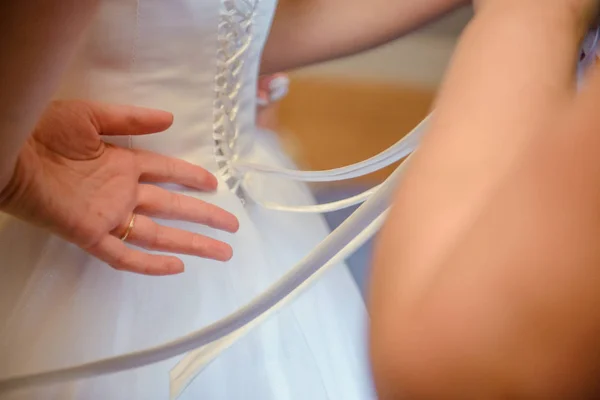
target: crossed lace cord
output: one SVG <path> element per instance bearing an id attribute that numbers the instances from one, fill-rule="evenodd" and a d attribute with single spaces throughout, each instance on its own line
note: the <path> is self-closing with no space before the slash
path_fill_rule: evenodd
<path id="1" fill-rule="evenodd" d="M 300 213 L 322 213 L 335 211 L 353 206 L 363 202 L 379 189 L 381 184 L 359 194 L 328 203 L 313 205 L 286 205 L 263 200 L 252 190 L 252 186 L 247 184 L 245 178 L 250 174 L 263 174 L 276 176 L 292 180 L 306 182 L 331 182 L 351 179 L 363 176 L 380 170 L 401 160 L 406 157 L 415 149 L 425 130 L 430 117 L 429 116 L 416 127 L 412 133 L 380 153 L 366 160 L 340 168 L 321 171 L 303 171 L 269 166 L 239 161 L 237 155 L 216 157 L 218 161 L 225 158 L 228 162 L 221 172 L 228 177 L 230 171 L 234 170 L 237 178 L 235 189 L 241 186 L 248 197 L 257 204 L 265 208 L 273 210 Z"/>
<path id="2" fill-rule="evenodd" d="M 347 257 L 362 243 L 372 237 L 380 227 L 390 203 L 395 185 L 408 161 L 407 159 L 348 219 L 330 234 L 307 256 L 260 296 L 230 315 L 204 328 L 175 340 L 156 347 L 66 368 L 0 379 L 0 393 L 10 390 L 24 387 L 51 384 L 119 372 L 152 364 L 195 350 L 184 358 L 172 372 L 172 392 L 175 396 L 199 373 L 202 368 L 222 351 L 279 308 L 284 306 L 303 290 L 309 287 L 321 273 L 332 267 L 338 261 Z M 400 151 L 386 151 L 360 164 L 369 168 L 376 164 L 382 154 L 396 154 L 385 159 L 381 165 L 391 165 L 390 160 L 414 149 L 412 145 Z M 403 139 L 403 144 L 410 143 L 416 145 L 423 128 L 422 124 Z M 306 174 L 325 175 L 332 171 L 313 171 Z M 346 167 L 355 173 L 361 169 L 355 165 Z"/>
<path id="3" fill-rule="evenodd" d="M 244 185 L 244 178 L 249 172 L 273 175 L 293 180 L 307 182 L 330 182 L 356 178 L 382 169 L 410 155 L 416 148 L 421 139 L 431 115 L 429 115 L 409 134 L 387 149 L 364 161 L 338 168 L 324 171 L 302 171 L 248 163 L 238 162 L 236 157 L 231 163 L 234 168 L 244 169 L 235 173 L 243 177 L 237 182 L 245 186 L 244 191 L 255 203 L 272 210 L 301 213 L 324 213 L 349 207 L 367 200 L 389 183 L 384 183 L 355 196 L 351 196 L 334 202 L 316 205 L 294 206 L 282 205 L 275 202 L 260 201 L 251 189 L 251 185 Z M 321 267 L 316 268 L 315 272 L 262 314 L 235 331 L 211 343 L 190 352 L 170 371 L 170 400 L 177 399 L 189 385 L 211 361 L 265 320 L 290 302 L 307 288 L 331 267 L 342 262 L 357 250 L 379 230 L 384 221 L 387 210 L 383 211 L 336 254 Z M 318 246 L 313 252 L 321 251 Z"/>
<path id="4" fill-rule="evenodd" d="M 201 370 L 223 351 L 315 282 L 322 273 L 347 257 L 376 233 L 382 224 L 391 201 L 393 190 L 410 158 L 406 159 L 382 185 L 353 198 L 358 202 L 364 195 L 367 200 L 349 218 L 322 241 L 311 253 L 264 293 L 234 313 L 204 328 L 178 339 L 153 348 L 70 367 L 0 379 L 0 394 L 23 387 L 53 384 L 134 369 L 162 361 L 189 352 L 171 372 L 171 399 L 176 398 Z M 403 139 L 388 149 L 365 161 L 340 168 L 324 171 L 298 171 L 239 162 L 229 144 L 220 148 L 218 156 L 230 157 L 222 172 L 233 177 L 238 173 L 230 169 L 234 166 L 239 170 L 283 176 L 300 181 L 313 182 L 347 179 L 369 173 L 400 160 L 416 149 L 424 128 L 425 121 Z M 596 52 L 600 36 L 600 27 L 591 33 L 593 40 L 586 45 L 584 61 L 588 61 Z M 310 206 L 300 211 L 298 207 L 282 206 L 263 202 L 267 208 L 294 209 L 298 212 L 304 212 L 312 207 L 333 207 L 332 203 Z M 244 51 L 240 48 L 232 56 L 229 65 L 234 64 Z M 215 141 L 222 142 L 226 136 L 215 133 Z M 253 8 L 248 0 L 243 3 Z M 237 113 L 237 108 L 232 108 L 232 112 Z"/>
<path id="5" fill-rule="evenodd" d="M 232 167 L 236 169 L 238 175 L 259 174 L 267 174 L 303 182 L 331 182 L 351 179 L 366 175 L 379 170 L 397 162 L 406 157 L 416 148 L 431 117 L 431 113 L 407 136 L 377 155 L 366 160 L 340 168 L 322 171 L 302 171 L 268 166 L 240 161 L 236 158 L 232 159 Z M 251 186 L 244 184 L 243 177 L 241 183 L 248 195 L 255 202 L 266 208 L 273 210 L 301 213 L 321 213 L 335 211 L 356 205 L 364 201 L 382 186 L 376 186 L 360 194 L 329 203 L 303 206 L 299 205 L 294 206 L 284 205 L 269 201 L 261 200 L 259 195 L 253 192 Z M 582 72 L 593 63 L 597 56 L 597 51 L 600 40 L 600 25 L 590 31 L 583 43 L 581 52 L 582 58 L 578 64 Z"/>
<path id="6" fill-rule="evenodd" d="M 236 331 L 210 344 L 189 353 L 181 360 L 171 372 L 170 387 L 171 400 L 177 398 L 201 371 L 222 352 L 294 298 L 333 265 L 341 262 L 359 248 L 378 231 L 384 219 L 385 211 L 315 274 L 263 314 Z M 242 165 L 245 171 L 241 174 L 251 172 L 269 174 L 294 180 L 308 182 L 328 182 L 354 178 L 374 172 L 401 160 L 410 154 L 420 140 L 429 118 L 429 115 L 412 133 L 389 148 L 378 154 L 364 161 L 343 167 L 325 171 L 301 171 L 254 164 L 237 162 L 237 155 L 231 160 L 231 164 L 239 169 Z M 244 190 L 256 203 L 273 210 L 303 213 L 320 213 L 338 210 L 358 204 L 366 200 L 383 185 L 379 185 L 358 195 L 349 197 L 338 201 L 324 204 L 303 206 L 287 206 L 272 202 L 260 202 L 248 187 Z M 241 179 L 236 183 L 240 184 L 245 180 Z"/>
<path id="7" fill-rule="evenodd" d="M 243 327 L 217 341 L 189 353 L 171 372 L 171 399 L 177 398 L 183 391 L 203 369 L 223 351 L 232 345 L 252 329 L 293 299 L 299 293 L 308 286 L 333 264 L 342 261 L 365 242 L 373 234 L 378 230 L 387 214 L 387 209 L 364 231 L 352 241 L 326 265 L 286 297 L 261 316 Z M 430 115 L 407 137 L 374 157 L 352 165 L 327 171 L 300 171 L 246 163 L 236 163 L 238 168 L 244 168 L 248 171 L 269 174 L 305 182 L 327 182 L 355 178 L 378 170 L 398 161 L 407 156 L 415 149 L 422 136 L 427 121 L 432 116 Z M 249 189 L 245 189 L 256 202 L 269 209 L 293 212 L 328 212 L 351 206 L 365 200 L 379 189 L 382 184 L 358 195 L 335 202 L 313 206 L 286 206 L 271 202 L 259 202 Z M 582 58 L 579 65 L 580 81 L 586 68 L 593 64 L 594 60 L 598 57 L 597 50 L 600 39 L 600 26 L 589 33 L 582 47 Z"/>
<path id="8" fill-rule="evenodd" d="M 262 200 L 258 194 L 253 192 L 250 185 L 245 184 L 244 177 L 250 174 L 266 174 L 298 181 L 309 182 L 331 182 L 351 179 L 363 176 L 379 170 L 397 162 L 406 157 L 415 149 L 422 136 L 431 115 L 431 113 L 416 127 L 412 134 L 407 136 L 377 155 L 363 161 L 343 167 L 324 171 L 302 171 L 239 161 L 237 157 L 232 158 L 230 167 L 235 169 L 238 176 L 243 176 L 237 184 L 244 187 L 245 192 L 255 203 L 272 210 L 300 213 L 322 213 L 335 211 L 359 204 L 369 198 L 381 185 L 376 186 L 360 194 L 329 203 L 313 205 L 285 205 L 274 202 Z M 595 51 L 600 40 L 600 26 L 589 33 L 582 47 L 582 53 L 583 57 L 580 62 L 580 69 L 583 70 L 591 65 L 597 56 Z"/>
<path id="9" fill-rule="evenodd" d="M 426 129 L 431 117 L 431 113 L 409 134 L 387 149 L 368 159 L 357 163 L 334 169 L 319 171 L 305 171 L 274 167 L 240 161 L 236 158 L 232 159 L 231 166 L 236 169 L 237 176 L 242 176 L 239 182 L 249 198 L 256 203 L 267 209 L 298 213 L 322 213 L 335 211 L 353 206 L 364 202 L 379 189 L 381 184 L 357 195 L 347 197 L 337 201 L 313 205 L 288 205 L 262 200 L 259 195 L 252 190 L 252 186 L 244 178 L 251 174 L 261 174 L 272 175 L 296 181 L 309 182 L 332 182 L 352 179 L 373 173 L 400 161 L 409 155 L 418 145 Z"/>
<path id="10" fill-rule="evenodd" d="M 239 112 L 239 93 L 242 87 L 240 76 L 244 68 L 244 55 L 248 50 L 252 42 L 252 23 L 259 1 L 241 0 L 226 0 L 223 4 L 224 8 L 218 28 L 219 49 L 217 53 L 218 71 L 215 81 L 215 107 L 217 111 L 215 115 L 213 139 L 215 143 L 215 155 L 219 168 L 217 172 L 225 181 L 231 191 L 244 201 L 244 196 L 241 190 L 241 179 L 235 172 L 231 164 L 238 156 L 237 146 L 239 135 L 239 126 L 237 120 L 237 116 Z"/>

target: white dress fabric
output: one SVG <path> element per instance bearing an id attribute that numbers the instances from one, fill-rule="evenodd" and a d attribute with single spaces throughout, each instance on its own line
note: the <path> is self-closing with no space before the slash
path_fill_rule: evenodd
<path id="1" fill-rule="evenodd" d="M 115 271 L 73 245 L 5 215 L 0 215 L 0 378 L 75 365 L 159 345 L 199 329 L 227 315 L 252 300 L 303 258 L 329 233 L 322 216 L 268 210 L 248 199 L 240 183 L 241 177 L 230 165 L 232 160 L 293 169 L 273 134 L 254 128 L 256 86 L 260 57 L 275 7 L 275 0 L 103 0 L 58 94 L 62 98 L 80 98 L 163 109 L 173 112 L 176 120 L 168 132 L 142 137 L 119 137 L 112 140 L 120 145 L 150 150 L 198 164 L 215 173 L 221 181 L 217 193 L 208 194 L 177 187 L 169 188 L 213 203 L 234 213 L 240 219 L 241 231 L 232 235 L 191 223 L 164 221 L 159 222 L 197 232 L 231 243 L 235 257 L 227 264 L 183 255 L 187 271 L 179 276 L 153 278 Z M 332 269 L 298 299 L 235 343 L 205 368 L 183 393 L 181 399 L 239 400 L 246 399 L 374 400 L 366 349 L 367 316 L 360 292 L 344 264 Z M 94 378 L 3 393 L 0 398 L 17 399 L 153 400 L 169 398 L 169 373 L 180 357 L 144 367 Z M 303 184 L 266 175 L 250 182 L 252 193 L 267 202 L 282 204 L 312 204 L 312 196 Z"/>

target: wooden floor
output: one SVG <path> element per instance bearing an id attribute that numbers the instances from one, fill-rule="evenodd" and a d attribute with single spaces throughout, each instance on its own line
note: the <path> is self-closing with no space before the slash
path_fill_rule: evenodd
<path id="1" fill-rule="evenodd" d="M 374 155 L 398 140 L 420 122 L 430 109 L 434 94 L 432 91 L 409 87 L 314 78 L 293 78 L 288 97 L 267 118 L 267 124 L 276 125 L 288 150 L 296 160 L 300 167 L 307 169 L 329 169 L 356 162 Z M 361 179 L 361 183 L 371 183 L 383 180 L 391 172 L 390 168 Z"/>

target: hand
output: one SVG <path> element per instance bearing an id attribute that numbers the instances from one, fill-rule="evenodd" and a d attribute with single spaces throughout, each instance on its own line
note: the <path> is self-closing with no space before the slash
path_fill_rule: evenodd
<path id="1" fill-rule="evenodd" d="M 232 232 L 238 230 L 238 222 L 235 216 L 215 206 L 194 198 L 174 193 L 144 182 L 169 182 L 209 192 L 217 188 L 217 179 L 204 169 L 186 162 L 145 151 L 120 148 L 103 142 L 100 135 L 140 135 L 164 131 L 172 124 L 172 115 L 166 112 L 127 106 L 117 106 L 75 101 L 52 102 L 35 128 L 34 132 L 20 152 L 12 178 L 6 187 L 0 190 L 0 209 L 23 220 L 50 230 L 102 260 L 115 269 L 150 275 L 163 275 L 179 273 L 185 269 L 182 261 L 174 256 L 154 255 L 127 247 L 121 238 L 127 234 L 127 241 L 142 248 L 191 255 L 225 261 L 232 256 L 232 248 L 223 242 L 182 230 L 162 226 L 152 221 L 151 216 L 167 219 L 185 220 Z"/>
<path id="2" fill-rule="evenodd" d="M 290 81 L 287 75 L 283 73 L 276 73 L 278 74 L 266 75 L 259 77 L 257 88 L 257 102 L 260 109 L 268 106 L 273 103 L 277 102 L 287 95 Z"/>
<path id="3" fill-rule="evenodd" d="M 277 103 L 286 96 L 289 88 L 289 79 L 286 74 L 278 73 L 279 74 L 266 75 L 259 77 L 257 88 L 257 106 L 256 125 L 260 128 L 270 130 L 274 130 L 278 129 L 278 112 L 279 108 Z"/>

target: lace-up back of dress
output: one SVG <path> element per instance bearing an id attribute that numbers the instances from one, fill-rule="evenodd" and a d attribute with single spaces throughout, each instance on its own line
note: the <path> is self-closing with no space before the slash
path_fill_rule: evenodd
<path id="1" fill-rule="evenodd" d="M 255 17 L 259 0 L 223 0 L 218 30 L 217 73 L 215 79 L 215 115 L 213 135 L 215 142 L 215 150 L 220 176 L 224 179 L 228 186 L 241 200 L 246 201 L 241 185 L 243 177 L 233 166 L 239 155 L 240 151 L 239 139 L 240 135 L 240 126 L 238 116 L 240 109 L 240 92 L 242 88 L 242 79 L 246 63 L 246 54 L 250 47 L 254 38 L 253 31 Z"/>

